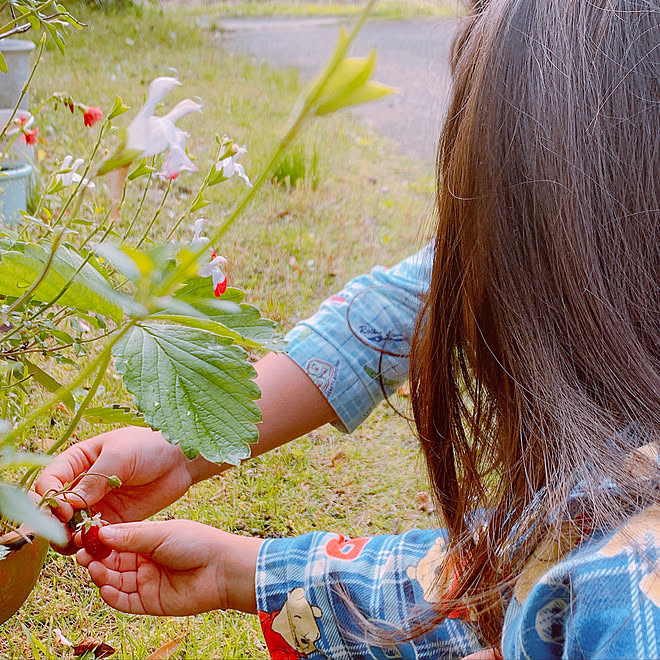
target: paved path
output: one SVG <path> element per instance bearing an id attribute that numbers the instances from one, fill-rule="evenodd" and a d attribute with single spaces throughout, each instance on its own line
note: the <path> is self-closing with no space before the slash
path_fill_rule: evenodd
<path id="1" fill-rule="evenodd" d="M 376 130 L 397 140 L 405 153 L 433 162 L 441 121 L 446 108 L 449 75 L 447 62 L 450 43 L 457 21 L 449 19 L 425 19 L 402 21 L 374 21 L 367 24 L 358 36 L 352 50 L 354 55 L 367 55 L 373 47 L 377 47 L 377 64 L 374 78 L 397 88 L 399 93 L 354 110 L 358 117 Z M 278 67 L 297 67 L 305 81 L 316 74 L 327 60 L 336 43 L 341 22 L 335 18 L 309 19 L 227 19 L 221 22 L 223 46 L 231 51 L 244 52 Z"/>

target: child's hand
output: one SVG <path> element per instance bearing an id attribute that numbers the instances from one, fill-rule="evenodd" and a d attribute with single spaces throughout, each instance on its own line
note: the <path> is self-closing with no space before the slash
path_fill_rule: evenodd
<path id="1" fill-rule="evenodd" d="M 124 522 L 144 519 L 166 507 L 184 494 L 193 483 L 211 474 L 202 474 L 201 469 L 210 465 L 200 457 L 193 461 L 187 459 L 179 447 L 169 444 L 161 434 L 145 428 L 128 427 L 108 432 L 75 444 L 60 455 L 44 469 L 36 483 L 36 491 L 41 495 L 62 490 L 64 486 L 89 471 L 89 476 L 83 476 L 69 494 L 57 498 L 59 505 L 55 512 L 61 520 L 68 521 L 76 509 L 92 507 L 110 522 Z M 114 489 L 108 479 L 99 475 L 118 476 L 122 485 Z"/>
<path id="2" fill-rule="evenodd" d="M 129 523 L 102 527 L 99 532 L 99 540 L 116 551 L 101 561 L 94 560 L 84 549 L 77 553 L 78 562 L 89 569 L 91 578 L 100 589 L 100 595 L 107 604 L 121 611 L 138 614 L 182 616 L 218 609 L 237 609 L 252 613 L 256 612 L 254 582 L 257 555 L 262 541 L 258 539 L 232 535 L 211 527 L 190 521 L 173 520 L 160 522 Z"/>

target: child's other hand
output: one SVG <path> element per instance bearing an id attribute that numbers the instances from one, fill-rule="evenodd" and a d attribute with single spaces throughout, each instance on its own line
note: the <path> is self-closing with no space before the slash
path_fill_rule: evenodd
<path id="1" fill-rule="evenodd" d="M 83 549 L 77 553 L 77 562 L 88 568 L 91 578 L 100 589 L 100 595 L 107 604 L 121 611 L 137 614 L 183 616 L 218 609 L 235 609 L 256 613 L 254 582 L 257 555 L 262 541 L 258 539 L 233 535 L 205 525 L 183 519 L 159 522 L 127 523 L 103 527 L 99 533 L 100 540 L 115 551 L 101 561 L 95 560 Z"/>

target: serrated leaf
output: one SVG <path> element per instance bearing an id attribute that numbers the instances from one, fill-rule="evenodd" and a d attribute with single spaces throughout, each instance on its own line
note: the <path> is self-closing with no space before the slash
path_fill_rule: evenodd
<path id="1" fill-rule="evenodd" d="M 152 428 L 160 430 L 171 443 L 180 445 L 187 457 L 193 458 L 200 454 L 210 462 L 238 464 L 250 455 L 249 444 L 258 440 L 256 424 L 262 417 L 256 402 L 261 393 L 253 378 L 257 375 L 254 369 L 246 360 L 246 352 L 229 341 L 204 331 L 162 324 L 142 323 L 131 328 L 113 348 L 116 369 L 123 377 L 125 385 L 134 397 L 138 408 Z"/>
<path id="2" fill-rule="evenodd" d="M 53 518 L 38 510 L 25 492 L 5 484 L 0 484 L 0 513 L 8 519 L 17 524 L 24 524 L 36 534 L 58 544 L 62 545 L 66 543 L 67 539 L 63 526 Z"/>
<path id="3" fill-rule="evenodd" d="M 114 404 L 109 407 L 103 407 L 87 408 L 83 414 L 88 420 L 95 423 L 110 424 L 117 424 L 147 427 L 143 414 L 126 407 L 119 404 Z"/>
<path id="4" fill-rule="evenodd" d="M 222 323 L 200 316 L 193 316 L 177 314 L 159 313 L 151 317 L 159 320 L 168 321 L 185 327 L 199 329 L 209 332 L 216 335 L 230 339 L 235 342 L 248 348 L 260 348 L 260 344 L 249 339 L 244 338 L 238 333 L 230 329 Z"/>
<path id="5" fill-rule="evenodd" d="M 249 339 L 270 350 L 277 351 L 283 351 L 287 345 L 282 335 L 276 329 L 276 324 L 272 320 L 262 317 L 258 309 L 246 303 L 242 303 L 245 294 L 238 289 L 229 288 L 220 299 L 213 296 L 208 278 L 195 277 L 188 281 L 186 285 L 176 292 L 174 297 L 188 304 L 210 319 L 216 321 L 233 330 L 243 337 Z"/>
<path id="6" fill-rule="evenodd" d="M 0 54 L 0 72 L 5 73 L 5 75 L 8 71 L 7 65 L 4 57 L 1 51 Z"/>
<path id="7" fill-rule="evenodd" d="M 122 309 L 114 301 L 118 295 L 107 283 L 94 267 L 87 263 L 83 266 L 83 258 L 75 252 L 65 246 L 59 246 L 47 275 L 35 290 L 33 296 L 36 301 L 47 302 L 58 296 L 77 270 L 81 268 L 71 284 L 58 300 L 58 304 L 69 306 L 86 311 L 94 311 L 119 321 L 122 317 Z M 26 244 L 23 252 L 12 250 L 0 253 L 0 294 L 17 298 L 24 294 L 26 289 L 32 285 L 41 274 L 50 256 L 50 249 L 36 244 Z"/>

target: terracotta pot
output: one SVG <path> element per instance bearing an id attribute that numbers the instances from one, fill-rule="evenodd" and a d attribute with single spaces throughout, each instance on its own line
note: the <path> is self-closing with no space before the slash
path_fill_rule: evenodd
<path id="1" fill-rule="evenodd" d="M 30 532 L 26 532 L 25 538 L 14 532 L 0 537 L 0 544 L 9 548 L 10 552 L 4 559 L 0 560 L 0 625 L 8 619 L 17 611 L 34 588 L 44 563 L 49 545 L 48 541 L 40 537 L 36 537 Z"/>

